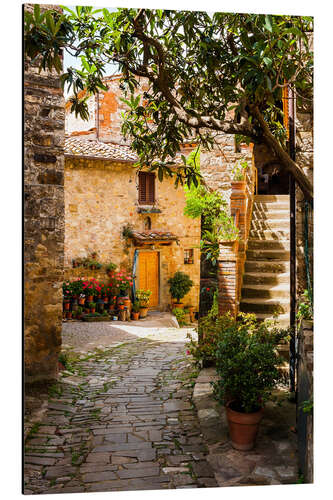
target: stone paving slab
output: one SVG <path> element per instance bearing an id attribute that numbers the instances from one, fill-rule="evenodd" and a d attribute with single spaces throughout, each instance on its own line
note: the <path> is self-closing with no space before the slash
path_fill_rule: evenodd
<path id="1" fill-rule="evenodd" d="M 193 390 L 193 364 L 185 353 L 186 329 L 162 328 L 156 333 L 142 334 L 122 344 L 111 342 L 102 348 L 87 350 L 86 325 L 85 332 L 74 350 L 83 349 L 74 363 L 74 373 L 70 374 L 66 372 L 56 385 L 56 395 L 49 399 L 46 412 L 34 433 L 27 437 L 25 459 L 25 492 L 29 494 L 77 492 L 140 490 L 191 487 L 212 487 L 218 484 L 214 482 L 212 468 L 205 459 L 208 449 L 200 433 L 198 419 L 191 401 Z M 106 324 L 98 323 L 97 328 L 107 328 Z M 194 472 L 193 462 L 200 457 Z"/>

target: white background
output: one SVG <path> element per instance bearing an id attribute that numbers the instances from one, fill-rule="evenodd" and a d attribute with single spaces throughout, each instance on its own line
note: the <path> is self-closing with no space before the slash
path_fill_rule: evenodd
<path id="1" fill-rule="evenodd" d="M 333 482 L 332 438 L 333 362 L 333 320 L 332 266 L 333 256 L 332 236 L 333 228 L 332 192 L 333 183 L 332 144 L 332 41 L 333 29 L 332 2 L 322 0 L 281 0 L 277 2 L 272 0 L 226 0 L 201 2 L 197 0 L 113 1 L 107 0 L 103 3 L 93 0 L 87 2 L 83 0 L 75 4 L 115 7 L 139 7 L 220 11 L 307 15 L 315 15 L 315 64 L 316 68 L 315 89 L 315 402 L 315 485 L 278 486 L 133 492 L 60 495 L 61 499 L 70 498 L 74 499 L 103 498 L 134 500 L 162 498 L 168 499 L 175 498 L 198 499 L 204 496 L 208 499 L 227 498 L 257 499 L 294 498 L 332 498 Z M 21 308 L 20 304 L 22 247 L 21 220 L 22 194 L 22 103 L 21 28 L 22 18 L 21 1 L 13 0 L 9 3 L 2 3 L 1 18 L 1 153 L 0 157 L 1 173 L 1 265 L 0 270 L 1 310 L 0 323 L 1 347 L 0 363 L 1 369 L 1 415 L 0 438 L 1 474 L 0 491 L 4 499 L 20 498 L 21 484 L 21 426 L 22 418 L 21 395 L 22 346 L 21 341 Z"/>

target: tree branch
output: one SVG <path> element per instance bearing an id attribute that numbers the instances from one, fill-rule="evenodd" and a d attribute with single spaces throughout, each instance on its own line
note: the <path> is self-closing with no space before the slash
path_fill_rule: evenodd
<path id="1" fill-rule="evenodd" d="M 257 105 L 252 105 L 250 108 L 252 114 L 259 124 L 263 133 L 262 138 L 263 142 L 271 148 L 275 153 L 285 168 L 291 173 L 302 190 L 305 197 L 312 202 L 313 198 L 313 186 L 300 167 L 295 163 L 278 142 L 271 132 L 262 114 Z"/>

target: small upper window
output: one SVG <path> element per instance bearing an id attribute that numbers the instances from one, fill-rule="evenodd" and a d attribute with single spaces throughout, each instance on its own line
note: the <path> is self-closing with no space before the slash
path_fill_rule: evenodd
<path id="1" fill-rule="evenodd" d="M 147 172 L 139 172 L 139 203 L 142 204 L 152 205 L 155 201 L 155 174 Z"/>

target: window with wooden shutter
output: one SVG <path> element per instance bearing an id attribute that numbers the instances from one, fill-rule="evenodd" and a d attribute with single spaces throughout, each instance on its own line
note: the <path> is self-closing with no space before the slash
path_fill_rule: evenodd
<path id="1" fill-rule="evenodd" d="M 139 204 L 146 204 L 150 205 L 154 204 L 155 200 L 155 174 L 151 173 L 143 172 L 139 172 Z"/>

